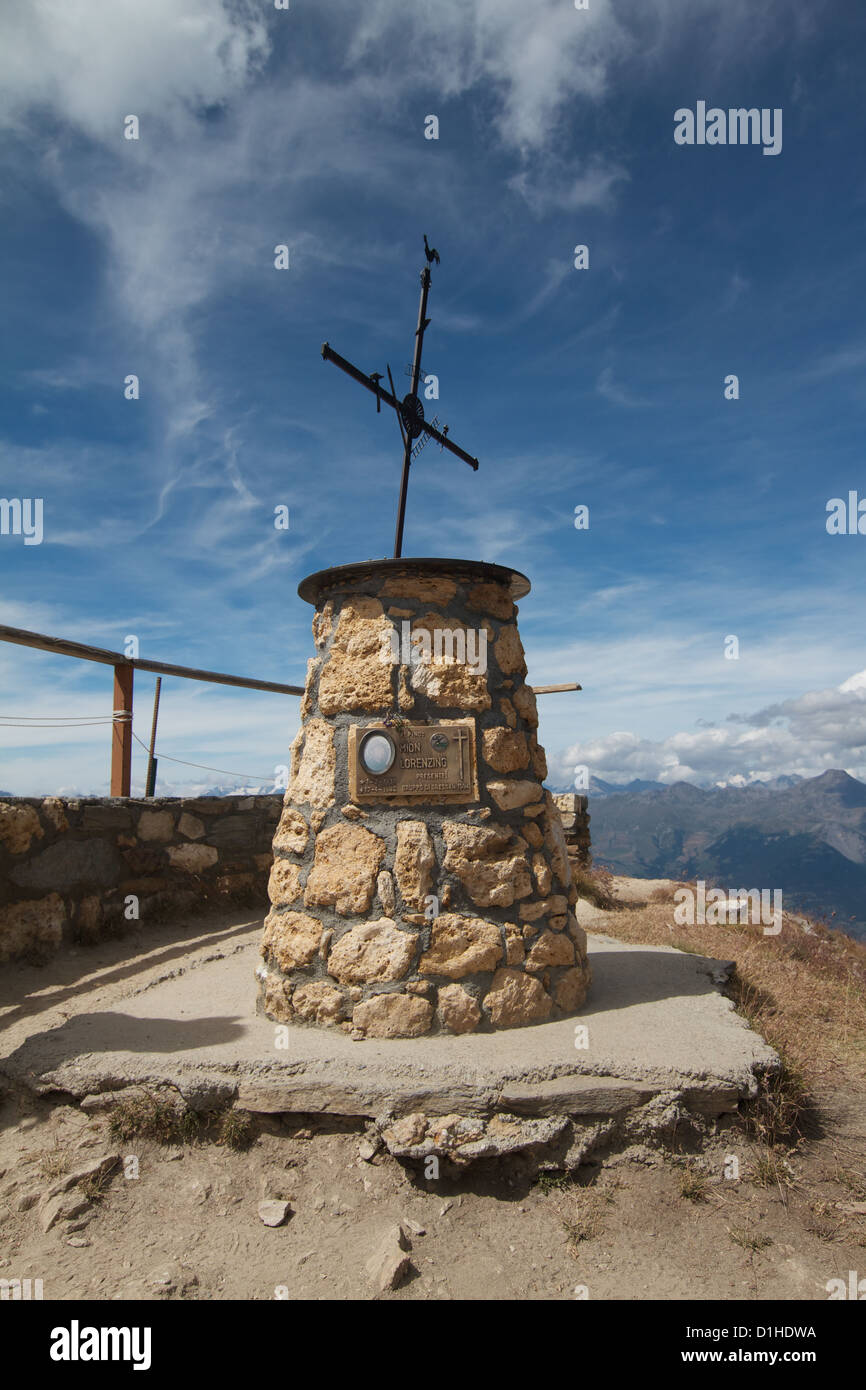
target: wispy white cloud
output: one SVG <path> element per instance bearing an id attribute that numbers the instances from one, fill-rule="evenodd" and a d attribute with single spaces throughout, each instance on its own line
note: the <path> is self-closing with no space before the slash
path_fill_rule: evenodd
<path id="1" fill-rule="evenodd" d="M 866 364 L 866 343 L 855 343 L 820 356 L 810 367 L 803 370 L 801 377 L 806 380 L 820 380 L 855 371 L 861 371 Z"/>
<path id="2" fill-rule="evenodd" d="M 629 180 L 629 173 L 619 164 L 607 164 L 598 158 L 586 165 L 566 165 L 549 158 L 543 161 L 535 161 L 512 176 L 508 186 L 523 197 L 534 213 L 540 215 L 555 210 L 575 212 L 590 209 L 608 210 L 613 206 L 618 186 Z"/>
<path id="3" fill-rule="evenodd" d="M 600 372 L 596 382 L 596 389 L 599 394 L 612 403 L 630 410 L 650 406 L 653 402 L 636 394 L 615 378 L 612 367 L 606 366 Z"/>
<path id="4" fill-rule="evenodd" d="M 478 87 L 497 95 L 496 121 L 502 141 L 526 154 L 541 147 L 559 118 L 565 102 L 581 98 L 598 99 L 607 91 L 609 65 L 629 48 L 629 39 L 608 0 L 595 0 L 588 10 L 579 11 L 556 0 L 538 0 L 529 7 L 521 0 L 441 0 L 434 6 L 406 7 L 391 0 L 372 0 L 364 6 L 349 51 L 350 61 L 376 64 L 378 52 L 387 51 L 387 40 L 399 31 L 404 43 L 423 54 L 430 86 L 449 98 Z"/>

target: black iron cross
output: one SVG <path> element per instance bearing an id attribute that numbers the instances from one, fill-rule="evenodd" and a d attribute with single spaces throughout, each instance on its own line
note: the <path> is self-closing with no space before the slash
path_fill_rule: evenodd
<path id="1" fill-rule="evenodd" d="M 477 471 L 480 463 L 447 438 L 448 426 L 440 431 L 433 422 L 427 422 L 424 417 L 423 405 L 418 395 L 424 333 L 430 322 L 426 315 L 428 293 L 431 283 L 430 264 L 440 260 L 438 252 L 429 246 L 425 234 L 424 241 L 427 263 L 421 273 L 421 293 L 411 378 L 411 391 L 401 400 L 397 399 L 390 367 L 387 368 L 391 391 L 387 391 L 380 385 L 382 373 L 366 375 L 324 343 L 321 350 L 323 359 L 332 362 L 377 396 L 377 413 L 383 401 L 395 410 L 404 446 L 404 455 L 395 539 L 394 558 L 401 557 L 409 471 L 413 455 L 420 447 L 413 443 L 421 434 L 434 439 L 444 448 L 464 461 Z"/>

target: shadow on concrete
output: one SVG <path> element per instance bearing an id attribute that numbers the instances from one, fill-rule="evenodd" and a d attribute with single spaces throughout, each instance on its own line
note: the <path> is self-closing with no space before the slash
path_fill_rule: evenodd
<path id="1" fill-rule="evenodd" d="M 262 928 L 263 918 L 253 915 L 238 924 L 235 916 L 229 927 L 219 926 L 210 931 L 200 923 L 163 928 L 159 933 L 169 938 L 163 947 L 138 935 L 133 940 L 128 936 L 100 943 L 94 948 L 82 947 L 83 957 L 60 954 L 42 966 L 7 965 L 0 972 L 0 1025 L 4 1029 L 26 1017 L 57 1009 L 66 1002 L 128 980 L 179 959 L 188 957 L 210 945 L 219 946 Z M 105 968 L 105 955 L 117 957 L 115 968 Z M 127 958 L 130 948 L 141 953 L 131 960 Z"/>
<path id="2" fill-rule="evenodd" d="M 576 1017 L 578 1021 L 594 1014 L 677 997 L 699 996 L 722 992 L 720 981 L 726 962 L 690 953 L 670 953 L 657 950 L 643 950 L 633 947 L 629 952 L 597 946 L 590 951 L 589 957 L 593 978 L 585 1006 Z"/>
<path id="3" fill-rule="evenodd" d="M 15 1062 L 26 1061 L 28 1068 L 40 1065 L 40 1053 L 49 1070 L 55 1070 L 68 1061 L 99 1053 L 146 1053 L 160 1055 L 191 1051 L 237 1040 L 244 1033 L 244 1022 L 237 1016 L 215 1016 L 186 1020 L 156 1017 L 140 1018 L 119 1012 L 101 1011 L 79 1014 L 60 1027 L 32 1036 L 8 1056 L 7 1063 L 14 1072 Z"/>

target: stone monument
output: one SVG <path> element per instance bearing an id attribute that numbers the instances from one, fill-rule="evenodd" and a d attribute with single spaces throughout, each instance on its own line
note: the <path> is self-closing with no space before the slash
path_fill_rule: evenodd
<path id="1" fill-rule="evenodd" d="M 571 910 L 576 899 L 559 810 L 542 784 L 548 768 L 537 735 L 536 698 L 529 684 L 514 603 L 531 588 L 524 575 L 502 566 L 464 560 L 396 558 L 342 566 L 312 574 L 299 585 L 299 595 L 314 606 L 313 633 L 318 655 L 309 661 L 300 730 L 292 746 L 291 775 L 275 840 L 259 980 L 262 1012 L 279 1022 L 342 1027 L 358 1040 L 483 1031 L 537 1024 L 574 1013 L 582 1006 L 589 981 L 585 937 Z"/>

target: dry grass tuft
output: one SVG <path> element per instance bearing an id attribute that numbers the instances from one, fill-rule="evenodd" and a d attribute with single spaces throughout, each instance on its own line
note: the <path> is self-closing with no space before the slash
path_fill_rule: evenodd
<path id="1" fill-rule="evenodd" d="M 82 1195 L 92 1202 L 97 1202 L 101 1201 L 113 1178 L 114 1172 L 110 1170 L 101 1172 L 94 1172 L 80 1182 L 78 1186 Z"/>
<path id="2" fill-rule="evenodd" d="M 755 1185 L 768 1188 L 775 1187 L 782 1191 L 786 1188 L 794 1188 L 796 1180 L 787 1156 L 772 1148 L 758 1155 L 754 1162 L 750 1175 L 752 1181 Z"/>
<path id="3" fill-rule="evenodd" d="M 615 1194 L 620 1184 L 619 1180 L 609 1178 L 589 1186 L 571 1184 L 568 1189 L 561 1218 L 570 1251 L 574 1254 L 581 1242 L 598 1238 L 603 1233 L 606 1208 L 615 1201 Z"/>
<path id="4" fill-rule="evenodd" d="M 199 1116 L 174 1100 L 154 1095 L 149 1092 L 122 1100 L 111 1112 L 109 1119 L 109 1132 L 114 1139 L 126 1141 L 136 1138 L 148 1138 L 162 1144 L 176 1144 L 194 1141 L 199 1135 L 201 1127 Z"/>
<path id="5" fill-rule="evenodd" d="M 41 1175 L 48 1181 L 53 1181 L 67 1173 L 70 1169 L 71 1164 L 69 1148 L 55 1140 L 54 1145 L 40 1154 L 38 1164 Z"/>
<path id="6" fill-rule="evenodd" d="M 602 865 L 587 866 L 581 864 L 572 858 L 570 862 L 573 882 L 580 898 L 588 900 L 601 910 L 612 910 L 618 906 L 613 891 L 614 877 L 611 871 Z"/>
<path id="7" fill-rule="evenodd" d="M 770 1237 L 758 1234 L 746 1227 L 727 1227 L 726 1230 L 732 1241 L 746 1251 L 757 1253 L 773 1243 Z"/>
<path id="8" fill-rule="evenodd" d="M 670 904 L 672 900 L 672 895 L 670 890 L 664 887 L 660 887 L 653 890 L 647 898 L 647 902 L 653 904 Z"/>
<path id="9" fill-rule="evenodd" d="M 204 1116 L 188 1108 L 175 1098 L 145 1093 L 122 1100 L 112 1111 L 109 1118 L 109 1130 L 114 1139 L 126 1141 L 136 1138 L 151 1139 L 158 1143 L 175 1145 L 209 1140 L 236 1151 L 246 1150 L 255 1141 L 256 1133 L 251 1115 L 247 1112 L 231 1109 Z"/>
<path id="10" fill-rule="evenodd" d="M 692 1163 L 687 1163 L 682 1168 L 679 1175 L 680 1194 L 685 1199 L 696 1203 L 707 1201 L 708 1174 L 700 1167 Z"/>
<path id="11" fill-rule="evenodd" d="M 230 1148 L 235 1151 L 243 1151 L 250 1147 L 255 1135 L 252 1118 L 248 1112 L 230 1109 L 221 1113 L 216 1121 L 216 1143 Z"/>

